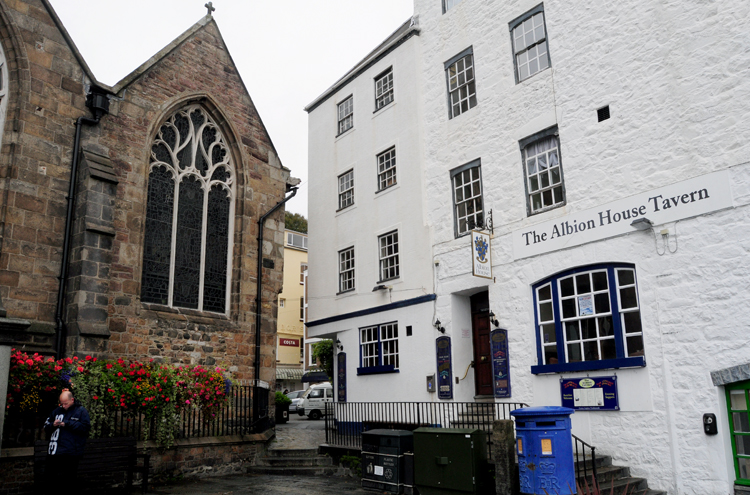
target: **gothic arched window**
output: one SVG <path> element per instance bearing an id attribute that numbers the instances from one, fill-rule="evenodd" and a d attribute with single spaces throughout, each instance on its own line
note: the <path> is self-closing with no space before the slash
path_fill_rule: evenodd
<path id="1" fill-rule="evenodd" d="M 235 192 L 234 184 L 235 172 L 230 153 L 220 130 L 201 106 L 194 104 L 177 111 L 161 126 L 152 145 L 147 202 L 141 296 L 143 302 L 222 313 L 228 312 L 229 269 Z"/>

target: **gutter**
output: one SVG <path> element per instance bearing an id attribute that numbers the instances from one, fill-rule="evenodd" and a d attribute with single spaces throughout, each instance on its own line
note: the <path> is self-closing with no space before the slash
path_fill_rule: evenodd
<path id="1" fill-rule="evenodd" d="M 258 244 L 256 285 L 256 311 L 255 334 L 255 378 L 254 391 L 257 393 L 260 381 L 260 373 L 261 321 L 262 303 L 262 281 L 263 259 L 263 233 L 265 220 L 296 195 L 298 187 L 287 184 L 287 192 L 291 193 L 278 203 L 270 210 L 259 218 L 258 223 Z M 253 417 L 256 422 L 259 419 L 260 413 L 259 409 L 260 403 L 257 399 L 257 394 L 253 399 L 252 403 L 253 407 Z"/>

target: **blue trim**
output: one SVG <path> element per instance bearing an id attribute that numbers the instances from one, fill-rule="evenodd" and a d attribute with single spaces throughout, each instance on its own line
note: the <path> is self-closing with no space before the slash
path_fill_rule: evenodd
<path id="1" fill-rule="evenodd" d="M 620 358 L 608 360 L 588 361 L 569 363 L 563 363 L 547 365 L 537 365 L 531 367 L 532 374 L 555 373 L 612 369 L 639 367 L 646 367 L 646 362 L 645 357 L 641 356 L 636 357 Z"/>
<path id="2" fill-rule="evenodd" d="M 358 317 L 410 306 L 436 300 L 436 294 L 429 294 L 427 295 L 374 307 L 330 317 L 310 322 L 304 323 L 308 328 L 324 324 L 326 324 Z"/>
<path id="3" fill-rule="evenodd" d="M 392 373 L 399 373 L 399 370 L 395 369 L 394 365 L 381 365 L 383 366 L 365 367 L 361 367 L 357 368 L 357 375 L 379 374 Z"/>

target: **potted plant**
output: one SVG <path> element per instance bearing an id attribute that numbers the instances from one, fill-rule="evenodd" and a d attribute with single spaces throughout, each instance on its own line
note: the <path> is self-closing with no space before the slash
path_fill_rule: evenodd
<path id="1" fill-rule="evenodd" d="M 275 420 L 277 424 L 281 423 L 285 423 L 288 421 L 289 413 L 289 407 L 292 401 L 286 395 L 281 392 L 277 391 L 275 394 Z"/>

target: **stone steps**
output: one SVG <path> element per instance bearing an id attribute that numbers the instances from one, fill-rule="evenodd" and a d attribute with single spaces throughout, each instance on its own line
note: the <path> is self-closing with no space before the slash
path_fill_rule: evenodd
<path id="1" fill-rule="evenodd" d="M 272 449 L 267 451 L 266 456 L 259 458 L 256 465 L 252 466 L 247 469 L 247 474 L 260 474 L 292 476 L 290 475 L 309 476 L 324 475 L 329 476 L 336 473 L 337 467 L 334 467 L 331 458 L 327 456 L 318 454 L 317 449 Z"/>
<path id="2" fill-rule="evenodd" d="M 648 487 L 648 482 L 645 478 L 631 477 L 629 467 L 613 465 L 611 456 L 597 456 L 596 460 L 597 472 L 596 478 L 598 482 L 601 495 L 668 495 L 663 491 L 653 490 Z M 591 485 L 592 475 L 592 466 L 590 457 L 586 456 L 586 465 L 588 472 L 584 482 L 584 474 L 577 480 L 582 489 L 586 489 L 585 484 Z M 577 468 L 580 463 L 581 471 L 583 474 L 583 461 L 575 464 Z"/>

